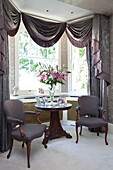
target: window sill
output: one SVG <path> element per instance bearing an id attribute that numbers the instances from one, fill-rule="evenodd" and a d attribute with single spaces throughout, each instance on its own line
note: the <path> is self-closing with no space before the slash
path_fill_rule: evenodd
<path id="1" fill-rule="evenodd" d="M 37 96 L 42 97 L 43 96 L 47 96 L 49 99 L 49 94 L 39 94 L 35 95 L 26 95 L 16 96 L 10 95 L 10 99 L 18 99 L 22 101 L 24 103 L 29 103 L 36 102 L 35 96 L 36 97 Z M 72 93 L 56 93 L 54 96 L 56 97 L 54 98 L 63 97 L 67 99 L 65 100 L 69 100 L 74 101 L 72 100 L 77 101 L 78 99 L 79 98 L 75 95 L 70 94 Z"/>

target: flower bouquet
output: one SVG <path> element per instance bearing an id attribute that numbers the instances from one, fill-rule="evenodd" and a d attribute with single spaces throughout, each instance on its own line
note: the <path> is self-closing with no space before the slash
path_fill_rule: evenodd
<path id="1" fill-rule="evenodd" d="M 68 71 L 62 71 L 67 68 L 63 66 L 63 68 L 61 69 L 58 68 L 58 66 L 57 64 L 55 69 L 49 65 L 48 67 L 44 64 L 39 63 L 38 67 L 36 69 L 36 75 L 40 78 L 40 82 L 45 84 L 50 85 L 49 89 L 51 101 L 53 101 L 54 91 L 55 93 L 55 85 L 56 87 L 57 83 L 64 84 L 68 74 L 72 72 Z"/>

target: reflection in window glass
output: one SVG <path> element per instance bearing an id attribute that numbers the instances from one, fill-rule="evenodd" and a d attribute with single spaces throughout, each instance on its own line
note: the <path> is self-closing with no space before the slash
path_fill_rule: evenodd
<path id="1" fill-rule="evenodd" d="M 39 63 L 39 62 L 45 64 L 49 66 L 50 64 L 52 67 L 56 67 L 57 64 L 58 66 L 58 45 L 57 43 L 53 46 L 49 48 L 44 48 L 37 45 L 30 37 L 27 31 L 26 30 L 19 32 L 19 90 L 38 90 L 38 88 L 46 88 L 48 87 L 39 82 L 38 78 L 36 76 L 36 71 L 35 71 Z"/>

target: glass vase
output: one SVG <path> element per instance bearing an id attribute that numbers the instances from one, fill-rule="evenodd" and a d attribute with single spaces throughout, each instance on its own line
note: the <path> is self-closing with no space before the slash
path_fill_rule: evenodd
<path id="1" fill-rule="evenodd" d="M 49 88 L 50 100 L 51 103 L 53 103 L 54 99 L 55 87 L 55 85 L 53 85 L 52 88 Z"/>

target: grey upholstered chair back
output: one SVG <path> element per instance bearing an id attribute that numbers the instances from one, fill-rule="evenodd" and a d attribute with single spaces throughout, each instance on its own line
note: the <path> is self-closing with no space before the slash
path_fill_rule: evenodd
<path id="1" fill-rule="evenodd" d="M 15 118 L 23 121 L 24 123 L 25 121 L 24 110 L 24 106 L 22 102 L 19 100 L 8 100 L 4 102 L 4 109 L 6 114 L 6 118 L 11 117 L 11 118 Z M 12 126 L 14 127 L 16 124 L 13 123 Z"/>
<path id="2" fill-rule="evenodd" d="M 92 116 L 96 116 L 97 117 L 99 113 L 99 109 L 98 111 L 99 105 L 99 98 L 96 96 L 81 96 L 81 98 L 80 96 L 78 100 L 78 104 L 80 107 L 80 116 L 91 115 Z"/>

